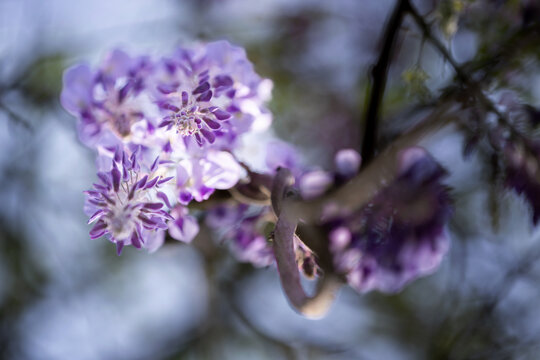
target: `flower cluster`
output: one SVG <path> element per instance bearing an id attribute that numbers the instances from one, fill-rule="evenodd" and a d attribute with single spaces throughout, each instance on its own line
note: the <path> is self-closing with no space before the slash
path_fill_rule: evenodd
<path id="1" fill-rule="evenodd" d="M 87 193 L 85 210 L 93 227 L 89 232 L 92 239 L 105 236 L 116 245 L 118 255 L 127 244 L 153 252 L 162 245 L 167 231 L 171 238 L 188 243 L 192 241 L 199 231 L 199 223 L 187 208 L 191 203 L 206 201 L 217 190 L 228 190 L 232 198 L 203 214 L 209 227 L 216 231 L 238 259 L 259 266 L 273 265 L 275 258 L 272 246 L 273 226 L 277 219 L 271 208 L 269 192 L 276 169 L 287 167 L 296 178 L 301 198 L 308 200 L 319 196 L 331 188 L 345 184 L 360 171 L 361 159 L 356 151 L 348 149 L 336 153 L 334 172 L 318 170 L 306 171 L 295 148 L 273 138 L 267 129 L 272 118 L 264 106 L 270 95 L 271 82 L 256 75 L 244 50 L 222 41 L 178 50 L 164 57 L 132 56 L 121 50 L 114 50 L 95 68 L 85 65 L 76 65 L 65 72 L 61 101 L 65 109 L 78 118 L 78 130 L 81 141 L 97 153 L 98 180 Z M 447 190 L 440 182 L 446 172 L 421 148 L 409 148 L 401 154 L 398 174 L 393 183 L 384 186 L 368 204 L 348 215 L 325 220 L 323 227 L 327 230 L 330 255 L 335 270 L 360 292 L 376 289 L 388 292 L 396 291 L 409 281 L 434 271 L 448 247 L 445 225 L 450 214 L 450 203 Z M 310 278 L 321 274 L 317 256 L 296 234 L 292 240 L 299 270 Z M 243 204 L 242 197 L 261 202 L 258 206 Z"/>
<path id="2" fill-rule="evenodd" d="M 95 69 L 85 64 L 73 66 L 65 72 L 61 102 L 65 109 L 79 119 L 78 126 L 79 137 L 84 144 L 96 151 L 99 182 L 87 194 L 87 212 L 95 224 L 90 234 L 93 239 L 106 234 L 116 245 L 119 253 L 126 244 L 153 250 L 162 243 L 166 230 L 175 239 L 190 242 L 198 231 L 197 222 L 189 213 L 186 207 L 190 202 L 206 200 L 217 189 L 230 189 L 245 175 L 245 171 L 237 159 L 236 152 L 242 145 L 244 135 L 265 130 L 271 122 L 271 116 L 264 106 L 270 95 L 272 82 L 261 78 L 256 74 L 243 49 L 221 41 L 188 48 L 181 48 L 169 55 L 157 58 L 146 56 L 132 56 L 119 49 L 110 52 Z"/>
<path id="3" fill-rule="evenodd" d="M 449 240 L 445 227 L 451 213 L 451 204 L 447 188 L 440 182 L 446 173 L 422 148 L 414 147 L 402 151 L 399 156 L 399 167 L 397 176 L 393 182 L 382 188 L 370 202 L 349 215 L 327 220 L 324 226 L 327 230 L 329 241 L 329 248 L 332 254 L 336 271 L 346 277 L 349 284 L 359 292 L 365 292 L 376 289 L 385 292 L 396 292 L 409 282 L 421 276 L 429 274 L 437 268 L 449 246 Z M 300 190 L 304 198 L 318 196 L 334 183 L 345 181 L 355 175 L 360 165 L 360 156 L 352 150 L 343 150 L 336 155 L 336 171 L 334 175 L 320 171 L 305 173 L 300 182 Z"/>

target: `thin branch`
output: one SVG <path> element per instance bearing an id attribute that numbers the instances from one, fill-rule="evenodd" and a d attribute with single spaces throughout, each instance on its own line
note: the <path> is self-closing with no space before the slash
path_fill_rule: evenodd
<path id="1" fill-rule="evenodd" d="M 434 36 L 428 24 L 424 20 L 423 18 L 414 7 L 409 0 L 405 0 L 405 6 L 406 10 L 412 17 L 422 32 L 423 36 L 431 42 L 431 43 L 454 69 L 458 78 L 462 82 L 466 84 L 471 85 L 472 80 L 471 79 L 451 55 L 448 50 L 442 42 Z"/>
<path id="2" fill-rule="evenodd" d="M 0 100 L 0 109 L 5 113 L 7 117 L 11 119 L 11 120 L 20 124 L 25 128 L 30 131 L 34 130 L 29 120 L 26 119 L 18 114 L 12 110 L 2 102 Z"/>
<path id="3" fill-rule="evenodd" d="M 514 129 L 506 118 L 496 107 L 491 100 L 487 98 L 481 89 L 480 83 L 474 80 L 472 76 L 460 66 L 450 53 L 444 44 L 434 35 L 429 26 L 410 2 L 406 0 L 407 6 L 407 12 L 411 15 L 415 22 L 422 32 L 423 36 L 430 41 L 430 42 L 453 68 L 459 81 L 473 91 L 480 102 L 484 105 L 486 109 L 495 114 L 499 119 L 503 123 L 509 127 L 512 132 Z"/>
<path id="4" fill-rule="evenodd" d="M 408 0 L 398 0 L 387 26 L 382 43 L 382 49 L 376 64 L 373 68 L 371 74 L 372 77 L 371 88 L 367 93 L 367 100 L 368 104 L 364 117 L 364 128 L 361 154 L 364 164 L 369 163 L 374 157 L 376 152 L 378 129 L 378 125 L 380 113 L 380 108 L 385 90 L 388 70 L 396 38 L 402 23 L 403 18 L 407 8 Z"/>

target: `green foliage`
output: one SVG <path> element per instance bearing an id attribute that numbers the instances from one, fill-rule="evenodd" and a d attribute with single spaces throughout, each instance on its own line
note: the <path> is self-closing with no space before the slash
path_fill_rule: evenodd
<path id="1" fill-rule="evenodd" d="M 26 69 L 23 73 L 23 79 L 19 85 L 28 99 L 39 106 L 45 106 L 51 104 L 58 100 L 62 84 L 62 73 L 65 67 L 65 56 L 62 54 L 50 54 L 37 57 L 32 63 L 28 65 Z"/>
<path id="2" fill-rule="evenodd" d="M 426 84 L 430 77 L 422 68 L 418 66 L 414 66 L 406 70 L 402 73 L 402 79 L 404 82 L 409 96 L 415 97 L 421 100 L 425 100 L 430 97 L 430 91 Z"/>

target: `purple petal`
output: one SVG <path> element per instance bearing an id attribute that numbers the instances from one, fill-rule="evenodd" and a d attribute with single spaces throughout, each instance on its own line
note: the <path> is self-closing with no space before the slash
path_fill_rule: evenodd
<path id="1" fill-rule="evenodd" d="M 200 131 L 207 140 L 211 143 L 213 143 L 215 140 L 215 136 L 212 132 L 207 130 L 208 129 L 201 128 Z"/>
<path id="2" fill-rule="evenodd" d="M 158 210 L 162 208 L 163 206 L 163 204 L 161 203 L 146 203 L 142 206 L 147 209 Z"/>
<path id="3" fill-rule="evenodd" d="M 154 178 L 147 182 L 147 183 L 144 188 L 144 189 L 148 189 L 153 187 L 157 182 L 159 178 L 160 177 L 154 177 Z"/>
<path id="4" fill-rule="evenodd" d="M 159 157 L 158 155 L 151 166 L 150 171 L 153 172 L 156 170 L 158 164 L 159 158 Z"/>
<path id="5" fill-rule="evenodd" d="M 105 212 L 105 210 L 101 209 L 97 211 L 89 218 L 89 219 L 87 223 L 90 224 L 100 218 Z"/>
<path id="6" fill-rule="evenodd" d="M 158 185 L 162 185 L 162 184 L 167 182 L 174 178 L 175 177 L 170 176 L 172 177 L 167 177 L 162 179 L 158 181 Z"/>
<path id="7" fill-rule="evenodd" d="M 170 220 L 174 220 L 174 218 L 167 212 L 163 210 L 159 210 L 158 213 L 160 215 L 164 218 Z"/>
<path id="8" fill-rule="evenodd" d="M 108 232 L 106 228 L 107 228 L 107 224 L 103 221 L 99 220 L 96 224 L 90 231 L 89 234 L 91 239 L 95 239 L 100 237 L 106 233 Z"/>
<path id="9" fill-rule="evenodd" d="M 219 108 L 214 111 L 213 112 L 214 116 L 219 120 L 225 120 L 230 118 L 232 116 L 229 113 Z"/>
<path id="10" fill-rule="evenodd" d="M 206 117 L 203 117 L 204 122 L 205 122 L 210 128 L 215 130 L 220 128 L 222 126 L 217 122 L 212 120 Z"/>
<path id="11" fill-rule="evenodd" d="M 131 237 L 131 243 L 135 248 L 140 249 L 141 247 L 141 242 L 139 237 L 137 233 L 137 231 L 134 231 Z"/>
<path id="12" fill-rule="evenodd" d="M 233 80 L 230 76 L 226 75 L 219 75 L 214 78 L 214 87 L 229 87 L 233 85 Z"/>
<path id="13" fill-rule="evenodd" d="M 145 175 L 142 179 L 138 181 L 134 188 L 137 189 L 143 188 L 145 185 L 147 181 L 148 177 L 148 175 Z"/>
<path id="14" fill-rule="evenodd" d="M 125 85 L 124 85 L 120 91 L 118 93 L 118 102 L 121 103 L 122 103 L 125 98 L 130 90 L 133 88 L 134 83 L 131 81 L 130 81 Z"/>
<path id="15" fill-rule="evenodd" d="M 118 163 L 120 163 L 122 159 L 123 155 L 123 152 L 121 148 L 119 147 L 118 146 L 115 150 L 114 157 L 114 161 Z"/>
<path id="16" fill-rule="evenodd" d="M 143 223 L 143 224 L 147 225 L 150 229 L 154 228 L 157 224 L 154 220 L 147 217 L 141 214 L 139 214 L 138 217 Z"/>
<path id="17" fill-rule="evenodd" d="M 213 94 L 212 91 L 206 91 L 206 92 L 200 95 L 197 99 L 197 101 L 202 102 L 206 102 L 210 100 L 211 100 Z"/>
<path id="18" fill-rule="evenodd" d="M 94 74 L 88 65 L 78 65 L 65 70 L 63 77 L 63 87 L 61 95 L 61 102 L 63 107 L 72 114 L 80 114 L 89 106 L 92 101 L 92 97 L 91 92 L 94 85 Z"/>
<path id="19" fill-rule="evenodd" d="M 185 91 L 183 91 L 181 97 L 182 95 L 182 102 L 183 106 L 186 106 L 188 102 L 189 98 L 189 96 L 187 92 Z"/>
<path id="20" fill-rule="evenodd" d="M 178 112 L 181 110 L 178 107 L 168 103 L 162 103 L 158 106 L 161 106 L 159 107 L 166 110 L 170 110 L 174 112 Z"/>
<path id="21" fill-rule="evenodd" d="M 208 82 L 204 82 L 193 90 L 192 94 L 197 95 L 195 94 L 200 94 L 205 93 L 210 89 L 210 85 Z"/>
<path id="22" fill-rule="evenodd" d="M 187 243 L 190 243 L 199 231 L 199 226 L 197 222 L 194 217 L 188 216 L 182 216 L 182 213 L 177 211 L 173 211 L 177 218 L 174 222 L 169 222 L 169 232 L 170 236 L 177 240 Z"/>
<path id="23" fill-rule="evenodd" d="M 179 200 L 181 204 L 185 205 L 189 204 L 189 203 L 193 198 L 192 194 L 188 192 L 184 191 L 181 191 L 179 195 Z"/>
<path id="24" fill-rule="evenodd" d="M 116 244 L 116 251 L 118 256 L 120 256 L 122 252 L 122 250 L 124 246 L 124 241 L 117 241 Z"/>
<path id="25" fill-rule="evenodd" d="M 108 174 L 102 172 L 98 172 L 97 174 L 98 178 L 102 181 L 103 184 L 107 186 L 107 189 L 110 189 L 111 183 L 111 182 L 110 178 Z"/>
<path id="26" fill-rule="evenodd" d="M 166 194 L 162 192 L 157 192 L 156 196 L 161 199 L 162 199 L 164 203 L 165 203 L 168 208 L 171 208 L 171 205 L 168 198 Z"/>
<path id="27" fill-rule="evenodd" d="M 176 91 L 176 87 L 169 85 L 158 85 L 157 90 L 163 94 L 166 94 L 164 95 L 170 94 Z"/>
<path id="28" fill-rule="evenodd" d="M 119 191 L 121 176 L 120 172 L 115 166 L 111 171 L 112 178 L 113 182 L 113 186 L 116 193 L 117 192 Z"/>
<path id="29" fill-rule="evenodd" d="M 203 145 L 203 141 L 199 134 L 197 133 L 195 133 L 195 138 L 197 142 L 198 145 L 201 146 Z"/>
<path id="30" fill-rule="evenodd" d="M 158 126 L 160 128 L 168 126 L 174 123 L 172 120 L 165 120 L 161 122 Z"/>

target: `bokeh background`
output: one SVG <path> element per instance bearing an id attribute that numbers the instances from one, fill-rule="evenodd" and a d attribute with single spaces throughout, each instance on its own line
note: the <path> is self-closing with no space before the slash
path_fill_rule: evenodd
<path id="1" fill-rule="evenodd" d="M 528 207 L 522 199 L 501 189 L 490 175 L 489 162 L 478 153 L 462 159 L 463 136 L 457 127 L 448 127 L 422 142 L 452 174 L 448 180 L 456 204 L 450 228 L 452 247 L 437 274 L 418 280 L 397 295 L 359 294 L 345 286 L 326 318 L 314 321 L 298 316 L 286 303 L 275 268 L 254 269 L 251 265 L 237 263 L 204 227 L 192 246 L 171 242 L 152 255 L 130 248 L 117 258 L 112 244 L 102 240 L 89 241 L 82 193 L 94 180 L 94 154 L 78 142 L 74 119 L 61 108 L 58 101 L 63 69 L 80 61 L 95 63 L 113 46 L 137 53 L 157 54 L 198 41 L 225 39 L 245 47 L 258 73 L 274 81 L 272 107 L 275 134 L 300 148 L 307 164 L 328 168 L 337 149 L 348 147 L 360 148 L 363 107 L 370 66 L 376 61 L 383 29 L 395 1 L 339 0 L 0 0 L 0 359 L 453 359 L 538 359 L 540 355 L 540 266 L 540 234 L 530 225 Z M 422 38 L 412 22 L 406 20 L 399 38 L 383 108 L 382 139 L 392 139 L 427 111 L 422 106 L 452 82 L 453 71 Z M 459 62 L 468 62 L 524 21 L 523 1 L 475 1 L 465 10 L 445 10 L 449 1 L 420 1 L 414 3 L 434 26 Z M 530 105 L 538 104 L 540 97 L 538 61 L 533 57 L 513 69 L 515 77 L 507 81 Z"/>

